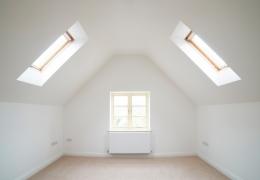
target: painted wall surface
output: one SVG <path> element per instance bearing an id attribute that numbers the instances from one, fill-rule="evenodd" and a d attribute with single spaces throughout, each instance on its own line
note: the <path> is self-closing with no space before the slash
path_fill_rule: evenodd
<path id="1" fill-rule="evenodd" d="M 108 147 L 109 113 L 109 98 L 110 91 L 150 91 L 151 95 L 150 100 L 151 113 L 152 147 L 154 155 L 184 155 L 196 153 L 205 160 L 222 171 L 233 179 L 256 180 L 260 179 L 260 103 L 251 103 L 205 106 L 195 106 L 165 74 L 146 57 L 142 56 L 115 56 L 72 98 L 64 107 L 11 103 L 0 103 L 0 179 L 8 180 L 15 179 L 25 179 L 64 153 L 78 155 L 105 155 Z"/>
<path id="2" fill-rule="evenodd" d="M 0 103 L 0 179 L 3 180 L 24 179 L 26 178 L 48 163 L 62 154 L 62 111 L 61 107 L 26 104 L 8 103 Z M 59 144 L 53 145 L 50 144 L 57 142 Z"/>
<path id="3" fill-rule="evenodd" d="M 198 153 L 200 156 L 228 174 L 235 179 L 254 180 L 259 180 L 260 178 L 260 127 L 260 102 L 256 103 L 231 104 L 227 105 L 203 106 L 198 108 Z"/>
<path id="4" fill-rule="evenodd" d="M 64 124 L 65 152 L 69 154 L 88 155 L 104 155 L 107 151 L 107 141 L 109 126 L 109 111 L 110 99 L 109 95 L 110 91 L 151 91 L 150 105 L 153 153 L 157 155 L 181 155 L 195 153 L 195 147 L 196 109 L 189 99 L 163 74 L 161 70 L 156 67 L 150 60 L 142 56 L 116 56 L 109 61 L 97 75 L 93 77 L 91 81 L 84 87 L 81 90 L 64 108 Z"/>

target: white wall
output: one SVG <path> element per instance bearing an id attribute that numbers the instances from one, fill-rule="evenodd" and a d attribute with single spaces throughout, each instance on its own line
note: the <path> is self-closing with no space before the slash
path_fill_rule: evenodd
<path id="1" fill-rule="evenodd" d="M 58 157 L 62 154 L 62 111 L 61 107 L 45 106 L 28 104 L 6 103 L 0 103 L 0 179 L 2 180 L 25 179 L 40 168 L 47 164 Z M 57 145 L 52 146 L 51 143 L 57 141 Z"/>
<path id="2" fill-rule="evenodd" d="M 109 61 L 103 69 L 66 104 L 63 112 L 61 107 L 11 103 L 0 103 L 0 179 L 8 180 L 27 177 L 62 154 L 63 140 L 65 153 L 84 155 L 105 155 L 107 148 L 107 132 L 109 128 L 109 91 L 151 91 L 151 122 L 153 145 L 153 151 L 155 155 L 181 155 L 194 153 L 197 139 L 197 151 L 199 156 L 218 168 L 234 179 L 255 180 L 259 179 L 260 175 L 259 169 L 260 165 L 260 103 L 250 103 L 208 106 L 201 106 L 197 109 L 187 97 L 148 59 L 142 56 L 116 56 Z M 50 144 L 55 141 L 59 142 L 54 147 Z M 198 117 L 196 122 L 196 110 Z M 62 112 L 64 119 L 62 124 Z M 70 138 L 73 141 L 65 141 Z"/>
<path id="3" fill-rule="evenodd" d="M 109 91 L 151 91 L 151 124 L 153 144 L 153 152 L 158 155 L 187 154 L 195 152 L 195 141 L 196 113 L 194 105 L 191 102 L 150 60 L 142 56 L 116 56 L 109 61 L 107 65 L 84 87 L 80 91 L 64 108 L 64 122 L 65 152 L 71 154 L 102 154 L 106 153 L 107 147 L 107 132 L 109 129 Z M 67 141 L 68 138 L 73 140 L 70 142 Z"/>
<path id="4" fill-rule="evenodd" d="M 231 104 L 227 105 L 203 106 L 198 108 L 198 152 L 200 156 L 228 174 L 235 179 L 254 180 L 260 180 L 260 102 L 257 103 Z M 206 147 L 203 143 L 203 142 L 209 143 Z"/>

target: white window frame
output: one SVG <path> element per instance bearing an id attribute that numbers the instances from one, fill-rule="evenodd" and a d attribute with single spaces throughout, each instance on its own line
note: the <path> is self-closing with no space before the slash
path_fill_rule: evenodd
<path id="1" fill-rule="evenodd" d="M 197 34 L 194 32 L 187 26 L 183 22 L 179 22 L 177 26 L 171 36 L 171 39 L 177 46 L 179 48 L 209 77 L 217 86 L 221 86 L 241 80 L 241 79 L 235 72 L 232 68 L 228 66 L 222 58 Z"/>
<path id="2" fill-rule="evenodd" d="M 111 92 L 110 93 L 110 131 L 151 131 L 150 128 L 150 92 L 148 91 L 119 91 L 113 92 L 115 91 Z M 145 96 L 146 98 L 146 106 L 145 104 L 146 112 L 145 120 L 146 122 L 146 127 L 140 128 L 132 127 L 132 104 L 132 96 Z M 127 104 L 128 110 L 128 126 L 127 128 L 117 127 L 115 125 L 114 106 L 114 97 L 117 96 L 128 96 L 128 106 Z"/>
<path id="3" fill-rule="evenodd" d="M 41 87 L 63 66 L 63 64 L 67 62 L 70 58 L 72 56 L 88 41 L 88 37 L 83 28 L 79 22 L 75 22 L 75 23 L 53 42 L 28 68 L 27 66 L 26 70 L 16 79 L 19 81 L 33 85 Z"/>

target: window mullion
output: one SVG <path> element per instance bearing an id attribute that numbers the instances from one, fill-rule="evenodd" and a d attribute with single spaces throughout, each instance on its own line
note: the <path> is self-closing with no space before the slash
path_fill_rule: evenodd
<path id="1" fill-rule="evenodd" d="M 128 98 L 128 127 L 131 128 L 133 127 L 132 116 L 132 97 L 129 93 Z"/>
<path id="2" fill-rule="evenodd" d="M 115 121 L 114 110 L 114 97 L 116 96 L 112 95 L 111 104 L 112 104 L 111 108 L 113 108 L 111 110 L 112 114 L 111 112 L 112 116 L 111 119 L 112 117 L 112 126 L 113 128 L 117 126 L 114 125 L 116 125 Z"/>
<path id="3" fill-rule="evenodd" d="M 146 114 L 145 119 L 146 124 L 145 122 L 146 128 L 150 127 L 149 126 L 148 117 L 149 119 L 148 115 L 149 117 L 149 111 L 148 107 L 149 103 L 149 99 L 147 94 L 143 94 L 145 95 L 145 102 L 146 100 L 145 108 L 146 113 L 145 116 Z"/>
<path id="4" fill-rule="evenodd" d="M 150 127 L 149 116 L 149 94 L 143 93 L 131 93 L 129 92 L 123 93 L 119 92 L 121 93 L 111 93 L 111 124 L 110 124 L 112 129 L 119 130 L 141 130 L 145 130 L 149 128 Z M 141 98 L 137 97 L 137 100 L 134 106 L 133 104 L 133 96 L 138 96 L 142 96 L 141 100 L 145 98 L 145 102 L 139 103 L 140 99 Z M 115 98 L 118 96 L 124 96 L 123 103 L 121 98 L 121 100 L 119 104 L 118 104 Z M 135 116 L 134 117 L 133 111 L 135 107 L 136 109 L 137 107 Z M 136 127 L 135 125 L 135 118 L 137 122 Z M 142 112 L 139 117 L 139 111 Z M 126 109 L 124 108 L 127 108 L 127 114 L 124 113 L 126 113 Z M 119 120 L 117 123 L 117 118 L 119 118 Z M 127 119 L 127 125 L 126 123 L 125 125 L 126 121 Z"/>

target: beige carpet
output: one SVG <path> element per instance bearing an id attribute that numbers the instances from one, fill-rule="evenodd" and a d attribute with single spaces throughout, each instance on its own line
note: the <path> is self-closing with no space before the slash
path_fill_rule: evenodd
<path id="1" fill-rule="evenodd" d="M 74 157 L 64 156 L 29 179 L 32 180 L 227 180 L 228 178 L 206 163 L 197 157 L 185 157 L 163 158 L 139 158 L 107 157 L 103 158 L 85 157 Z"/>

